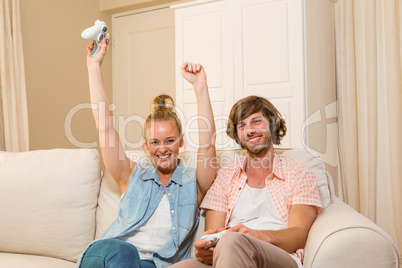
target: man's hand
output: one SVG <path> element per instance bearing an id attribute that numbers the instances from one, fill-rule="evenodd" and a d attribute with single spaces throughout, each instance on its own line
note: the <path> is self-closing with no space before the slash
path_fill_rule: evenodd
<path id="1" fill-rule="evenodd" d="M 196 251 L 195 249 L 195 254 L 198 260 L 203 263 L 208 265 L 212 265 L 213 259 L 213 252 L 215 248 L 210 246 L 212 245 L 211 241 L 205 241 L 200 240 L 196 241 L 195 245 Z M 204 234 L 211 234 L 216 233 L 219 231 L 215 229 L 210 229 L 206 231 L 205 230 Z"/>
<path id="2" fill-rule="evenodd" d="M 207 83 L 206 80 L 206 74 L 204 69 L 202 65 L 194 63 L 185 62 L 180 66 L 181 74 L 189 83 L 191 83 L 196 90 L 199 88 L 206 88 Z"/>
<path id="3" fill-rule="evenodd" d="M 296 252 L 296 250 L 304 248 L 309 230 L 317 215 L 317 208 L 313 206 L 297 204 L 291 206 L 288 219 L 288 228 L 280 230 L 255 230 L 248 228 L 241 224 L 239 224 L 231 228 L 229 228 L 227 232 L 238 232 L 243 233 L 258 239 L 272 244 L 290 253 Z"/>
<path id="4" fill-rule="evenodd" d="M 251 229 L 247 227 L 242 224 L 239 224 L 235 226 L 228 229 L 227 232 L 237 232 L 245 234 L 251 236 L 255 238 L 263 241 L 270 242 L 268 237 L 265 231 L 263 231 Z"/>

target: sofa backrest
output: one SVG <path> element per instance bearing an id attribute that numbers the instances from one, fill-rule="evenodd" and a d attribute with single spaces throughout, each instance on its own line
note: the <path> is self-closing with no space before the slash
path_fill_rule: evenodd
<path id="1" fill-rule="evenodd" d="M 79 255 L 94 238 L 95 234 L 95 216 L 100 185 L 100 168 L 98 151 L 94 149 L 53 149 L 18 153 L 0 152 L 0 252 L 18 253 L 49 256 L 76 262 Z"/>

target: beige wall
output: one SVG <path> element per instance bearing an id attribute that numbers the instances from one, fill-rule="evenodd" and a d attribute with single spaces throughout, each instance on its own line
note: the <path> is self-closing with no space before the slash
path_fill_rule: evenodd
<path id="1" fill-rule="evenodd" d="M 65 119 L 71 109 L 80 104 L 89 102 L 89 95 L 86 65 L 86 47 L 89 41 L 81 38 L 81 32 L 86 28 L 92 25 L 97 18 L 111 25 L 111 15 L 100 11 L 99 0 L 71 0 L 67 1 L 61 0 L 20 0 L 21 18 L 26 80 L 29 122 L 30 150 L 56 148 L 75 148 L 79 146 L 67 138 L 64 126 Z M 97 141 L 97 133 L 92 113 L 88 108 L 76 113 L 72 119 L 71 130 L 77 141 L 88 143 Z M 111 75 L 112 62 L 111 53 L 108 53 L 103 65 L 105 86 L 109 96 L 112 97 L 112 82 Z"/>
<path id="2" fill-rule="evenodd" d="M 135 10 L 162 5 L 168 3 L 181 2 L 192 1 L 190 0 L 100 0 L 100 10 L 102 11 L 106 11 L 110 13 L 116 13 Z"/>
<path id="3" fill-rule="evenodd" d="M 337 141 L 336 137 L 337 131 L 337 117 L 333 117 L 332 112 L 336 111 L 336 102 L 337 98 L 336 91 L 335 60 L 335 38 L 334 15 L 334 2 L 331 0 L 309 0 L 304 2 L 306 3 L 306 14 L 305 18 L 306 28 L 306 62 L 307 110 L 307 117 L 315 122 L 314 115 L 320 114 L 321 119 L 307 127 L 308 135 L 308 146 L 321 154 L 325 164 L 326 169 L 333 178 L 335 185 L 337 184 L 337 168 L 338 164 L 337 153 Z M 316 73 L 320 73 L 319 77 Z"/>

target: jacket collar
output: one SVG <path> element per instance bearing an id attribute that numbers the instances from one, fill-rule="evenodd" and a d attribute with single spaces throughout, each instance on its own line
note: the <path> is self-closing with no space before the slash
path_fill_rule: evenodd
<path id="1" fill-rule="evenodd" d="M 148 180 L 152 180 L 159 181 L 159 179 L 155 166 L 151 163 L 147 163 L 146 166 L 142 163 L 145 173 L 144 171 L 143 175 L 139 178 L 145 181 Z M 183 170 L 182 164 L 182 160 L 181 162 L 179 158 L 178 160 L 178 164 L 172 175 L 168 184 L 171 182 L 174 182 L 179 185 L 182 185 L 182 168 Z"/>

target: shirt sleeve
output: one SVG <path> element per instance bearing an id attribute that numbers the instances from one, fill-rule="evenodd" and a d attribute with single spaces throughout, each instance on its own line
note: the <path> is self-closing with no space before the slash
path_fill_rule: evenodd
<path id="1" fill-rule="evenodd" d="M 324 210 L 321 201 L 317 184 L 317 179 L 314 173 L 310 169 L 303 165 L 300 165 L 295 170 L 295 175 L 297 178 L 293 192 L 292 204 L 298 204 L 309 205 L 317 207 L 317 212 L 320 213 Z"/>
<path id="2" fill-rule="evenodd" d="M 228 175 L 228 168 L 221 168 L 218 172 L 217 176 L 212 185 L 209 189 L 202 202 L 199 208 L 212 210 L 222 212 L 227 212 L 228 200 L 226 193 L 226 187 L 228 183 L 229 176 Z"/>

